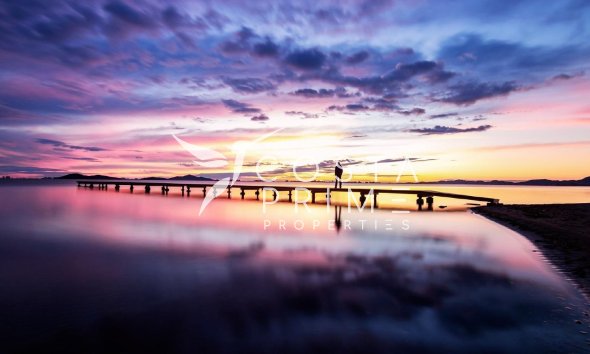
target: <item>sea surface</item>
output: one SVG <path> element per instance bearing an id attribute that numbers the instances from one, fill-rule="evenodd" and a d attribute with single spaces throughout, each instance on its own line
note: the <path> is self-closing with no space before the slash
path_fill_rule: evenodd
<path id="1" fill-rule="evenodd" d="M 435 212 L 417 212 L 413 198 L 404 201 L 379 199 L 380 209 L 348 209 L 345 196 L 333 196 L 333 205 L 318 204 L 262 203 L 249 191 L 242 201 L 238 191 L 217 198 L 199 215 L 202 193 L 195 190 L 189 197 L 173 187 L 166 196 L 154 188 L 149 195 L 137 187 L 132 194 L 125 185 L 118 191 L 77 187 L 73 181 L 0 182 L 0 353 L 26 352 L 93 353 L 145 352 L 220 353 L 413 353 L 581 353 L 590 351 L 589 305 L 578 289 L 546 261 L 540 251 L 525 237 L 469 211 L 465 201 L 435 198 Z M 401 186 L 497 198 L 506 203 L 561 203 L 590 201 L 590 187 L 455 186 Z"/>

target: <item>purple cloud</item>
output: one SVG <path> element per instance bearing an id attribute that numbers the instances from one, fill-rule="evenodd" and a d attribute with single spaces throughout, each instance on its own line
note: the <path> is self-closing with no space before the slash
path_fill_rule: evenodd
<path id="1" fill-rule="evenodd" d="M 258 108 L 255 108 L 248 104 L 231 99 L 227 99 L 229 100 L 222 100 L 222 103 L 228 108 L 235 113 L 259 113 L 262 111 Z"/>
<path id="2" fill-rule="evenodd" d="M 415 115 L 421 115 L 425 113 L 426 112 L 425 109 L 416 107 L 410 110 L 401 110 L 396 113 L 398 113 L 406 116 Z"/>
<path id="3" fill-rule="evenodd" d="M 253 94 L 268 91 L 275 90 L 276 86 L 271 82 L 267 80 L 258 78 L 224 78 L 223 81 L 226 85 L 230 86 L 235 92 L 245 94 Z"/>
<path id="4" fill-rule="evenodd" d="M 62 148 L 74 150 L 80 150 L 92 152 L 105 151 L 107 151 L 107 149 L 96 147 L 79 146 L 67 144 L 63 142 L 55 140 L 40 138 L 36 140 L 37 143 L 47 145 L 51 145 L 57 148 Z"/>
<path id="5" fill-rule="evenodd" d="M 315 70 L 320 69 L 326 60 L 326 55 L 319 50 L 315 48 L 311 49 L 297 50 L 291 53 L 285 58 L 285 62 L 289 65 L 295 68 L 305 70 Z"/>
<path id="6" fill-rule="evenodd" d="M 470 82 L 466 83 L 460 83 L 449 87 L 449 93 L 439 101 L 465 106 L 473 104 L 478 101 L 484 99 L 501 96 L 505 96 L 512 92 L 519 90 L 521 88 L 513 82 L 505 82 L 500 84 L 494 83 L 479 83 Z"/>
<path id="7" fill-rule="evenodd" d="M 264 114 L 259 114 L 261 115 L 254 116 L 249 119 L 252 121 L 265 121 L 269 120 L 269 117 Z"/>
<path id="8" fill-rule="evenodd" d="M 365 51 L 360 51 L 346 58 L 346 63 L 353 65 L 358 64 L 368 59 L 370 55 L 369 52 Z"/>
<path id="9" fill-rule="evenodd" d="M 480 132 L 485 131 L 493 127 L 490 125 L 482 125 L 477 127 L 467 128 L 460 128 L 444 126 L 436 125 L 435 127 L 431 128 L 410 129 L 408 132 L 419 133 L 423 135 L 436 135 L 451 134 L 471 132 Z"/>

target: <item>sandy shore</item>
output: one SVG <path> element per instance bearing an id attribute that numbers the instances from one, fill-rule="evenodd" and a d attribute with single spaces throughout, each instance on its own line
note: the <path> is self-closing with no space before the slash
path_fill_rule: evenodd
<path id="1" fill-rule="evenodd" d="M 495 221 L 512 228 L 527 237 L 541 249 L 550 261 L 558 267 L 575 282 L 586 294 L 590 294 L 590 204 L 544 204 L 540 205 L 505 205 L 480 207 L 472 209 L 476 213 L 483 215 Z"/>

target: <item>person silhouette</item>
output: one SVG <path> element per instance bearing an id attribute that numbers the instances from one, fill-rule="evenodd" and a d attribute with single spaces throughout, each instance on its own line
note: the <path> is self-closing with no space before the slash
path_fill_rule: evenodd
<path id="1" fill-rule="evenodd" d="M 342 182 L 341 178 L 343 173 L 343 169 L 340 163 L 340 161 L 339 160 L 336 164 L 335 169 L 335 178 L 336 176 L 335 183 L 335 188 L 342 188 Z"/>

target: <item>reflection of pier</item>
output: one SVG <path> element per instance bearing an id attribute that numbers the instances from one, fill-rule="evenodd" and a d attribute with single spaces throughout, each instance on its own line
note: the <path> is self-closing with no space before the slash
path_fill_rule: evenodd
<path id="1" fill-rule="evenodd" d="M 143 189 L 146 193 L 150 193 L 152 188 L 160 188 L 163 195 L 168 193 L 171 187 L 179 188 L 182 194 L 190 195 L 193 191 L 200 190 L 205 197 L 208 189 L 216 188 L 215 193 L 227 193 L 227 197 L 231 198 L 232 190 L 239 190 L 241 199 L 245 198 L 247 192 L 252 192 L 258 201 L 262 190 L 266 188 L 268 193 L 273 192 L 273 200 L 278 198 L 277 192 L 288 192 L 288 202 L 293 202 L 294 194 L 298 191 L 306 191 L 311 197 L 311 203 L 316 203 L 316 195 L 324 195 L 329 199 L 332 192 L 350 192 L 360 195 L 359 202 L 363 205 L 369 196 L 373 198 L 373 205 L 377 207 L 377 196 L 381 194 L 395 194 L 413 195 L 417 197 L 417 203 L 421 211 L 425 197 L 430 211 L 434 197 L 440 197 L 483 202 L 490 204 L 498 204 L 499 200 L 493 198 L 428 190 L 401 189 L 373 187 L 355 187 L 334 189 L 326 186 L 322 187 L 301 186 L 295 185 L 290 186 L 266 184 L 237 184 L 223 189 L 215 187 L 213 183 L 206 183 L 179 181 L 140 181 L 118 180 L 77 180 L 78 187 L 105 189 L 112 185 L 117 192 L 125 185 L 132 193 L 138 187 Z"/>

